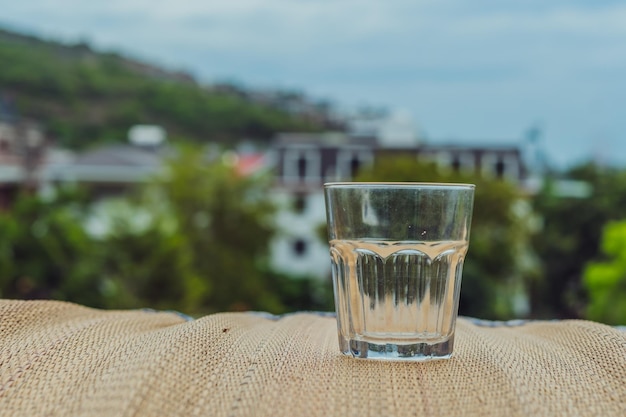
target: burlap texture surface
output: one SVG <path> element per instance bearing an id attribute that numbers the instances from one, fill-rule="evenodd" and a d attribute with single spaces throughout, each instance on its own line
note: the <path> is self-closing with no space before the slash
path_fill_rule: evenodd
<path id="1" fill-rule="evenodd" d="M 176 314 L 139 311 L 100 311 L 66 303 L 9 301 L 0 301 L 0 416 L 411 416 L 626 416 L 626 335 L 606 325 L 582 321 L 538 322 L 515 327 L 481 327 L 461 318 L 458 323 L 455 355 L 452 360 L 422 363 L 397 363 L 349 359 L 338 352 L 335 319 L 309 314 L 295 314 L 273 320 L 247 313 L 216 314 L 188 322 Z"/>

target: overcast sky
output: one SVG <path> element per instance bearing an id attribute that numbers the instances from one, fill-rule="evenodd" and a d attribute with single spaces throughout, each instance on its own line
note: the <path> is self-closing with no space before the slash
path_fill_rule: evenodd
<path id="1" fill-rule="evenodd" d="M 255 88 L 289 88 L 350 108 L 367 105 L 409 112 L 429 142 L 522 143 L 529 127 L 541 126 L 541 143 L 551 161 L 561 167 L 592 158 L 626 165 L 626 2 L 615 0 L 529 0 L 521 2 L 494 0 L 208 0 L 108 0 L 100 3 L 75 0 L 0 1 L 0 25 L 66 41 L 87 40 L 97 48 L 120 51 L 170 68 L 187 70 L 203 81 L 233 81 Z"/>

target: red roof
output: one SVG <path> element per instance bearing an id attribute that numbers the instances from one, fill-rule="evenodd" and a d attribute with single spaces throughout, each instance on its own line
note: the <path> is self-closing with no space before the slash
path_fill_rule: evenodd
<path id="1" fill-rule="evenodd" d="M 265 167 L 265 155 L 260 153 L 255 154 L 251 154 L 241 155 L 238 158 L 236 168 L 237 172 L 241 175 L 251 175 Z"/>

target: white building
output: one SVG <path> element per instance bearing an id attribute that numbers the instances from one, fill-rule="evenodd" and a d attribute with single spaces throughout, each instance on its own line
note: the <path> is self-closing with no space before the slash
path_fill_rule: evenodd
<path id="1" fill-rule="evenodd" d="M 479 146 L 410 144 L 407 137 L 402 138 L 401 144 L 391 143 L 388 137 L 381 141 L 376 137 L 338 133 L 308 134 L 294 133 L 278 135 L 271 148 L 270 159 L 276 174 L 274 196 L 281 209 L 276 220 L 282 232 L 272 243 L 272 265 L 281 272 L 324 279 L 330 277 L 330 263 L 327 244 L 323 230 L 326 222 L 323 189 L 324 182 L 352 180 L 359 168 L 372 163 L 378 154 L 401 154 L 434 161 L 453 170 L 473 170 L 482 175 L 506 178 L 521 184 L 526 174 L 522 159 L 522 151 L 516 146 Z"/>

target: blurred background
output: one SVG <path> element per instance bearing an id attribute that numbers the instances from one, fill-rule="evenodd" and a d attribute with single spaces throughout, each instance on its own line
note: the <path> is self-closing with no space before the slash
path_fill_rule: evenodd
<path id="1" fill-rule="evenodd" d="M 626 5 L 617 1 L 531 1 L 509 6 L 492 0 L 397 1 L 387 4 L 372 0 L 323 1 L 246 0 L 231 2 L 112 0 L 98 5 L 72 0 L 4 3 L 0 23 L 0 298 L 48 298 L 71 301 L 95 307 L 172 309 L 195 315 L 228 310 L 262 310 L 272 312 L 333 309 L 322 184 L 338 180 L 417 181 L 460 181 L 478 184 L 471 242 L 463 279 L 460 314 L 489 319 L 536 318 L 585 318 L 612 324 L 626 324 L 626 82 Z"/>

